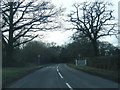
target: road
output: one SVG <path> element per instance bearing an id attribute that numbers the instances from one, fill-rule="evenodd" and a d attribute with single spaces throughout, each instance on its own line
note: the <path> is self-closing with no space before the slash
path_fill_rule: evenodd
<path id="1" fill-rule="evenodd" d="M 55 64 L 50 66 L 49 66 L 38 70 L 30 74 L 15 82 L 10 86 L 7 88 L 69 88 L 70 90 L 74 90 L 74 88 L 118 88 L 118 84 L 109 80 L 104 79 L 100 77 L 88 74 L 84 72 L 76 70 L 67 66 L 66 64 Z"/>

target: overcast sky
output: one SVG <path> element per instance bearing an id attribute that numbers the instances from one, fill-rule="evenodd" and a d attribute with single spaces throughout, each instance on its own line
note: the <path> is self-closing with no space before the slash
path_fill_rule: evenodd
<path id="1" fill-rule="evenodd" d="M 70 36 L 74 33 L 71 31 L 65 31 L 67 32 L 60 31 L 56 31 L 54 32 L 49 32 L 47 33 L 46 31 L 46 38 L 45 36 L 44 41 L 49 42 L 54 42 L 58 44 L 59 45 L 61 45 L 70 41 Z M 92 1 L 96 1 L 94 0 L 51 0 L 54 5 L 58 7 L 61 7 L 66 8 L 65 13 L 65 15 L 69 14 L 72 9 L 72 5 L 75 3 L 80 2 L 90 1 L 88 2 Z M 110 1 L 113 5 L 112 9 L 116 11 L 114 11 L 114 16 L 115 16 L 117 21 L 118 17 L 118 4 L 119 0 L 103 0 L 106 1 Z M 100 39 L 100 40 L 105 41 L 107 41 L 111 43 L 116 46 L 117 44 L 118 46 L 118 41 L 115 37 L 111 36 L 113 37 L 105 37 Z"/>

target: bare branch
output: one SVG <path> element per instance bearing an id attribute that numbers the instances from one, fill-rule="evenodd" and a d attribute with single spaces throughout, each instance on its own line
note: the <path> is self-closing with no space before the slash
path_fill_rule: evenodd
<path id="1" fill-rule="evenodd" d="M 37 35 L 32 38 L 28 40 L 23 41 L 23 42 L 15 44 L 14 47 L 16 47 L 20 45 L 31 41 L 37 37 L 39 36 Z"/>

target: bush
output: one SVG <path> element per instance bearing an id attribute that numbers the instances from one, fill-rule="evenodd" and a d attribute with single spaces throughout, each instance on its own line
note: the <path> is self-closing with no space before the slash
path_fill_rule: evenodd
<path id="1" fill-rule="evenodd" d="M 92 66 L 93 67 L 105 69 L 109 70 L 113 70 L 118 71 L 120 62 L 120 60 L 118 59 L 118 55 L 114 56 L 106 56 L 94 57 L 88 58 L 88 66 Z"/>

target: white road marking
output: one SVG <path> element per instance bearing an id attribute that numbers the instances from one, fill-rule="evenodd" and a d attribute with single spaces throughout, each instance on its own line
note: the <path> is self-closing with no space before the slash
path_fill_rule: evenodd
<path id="1" fill-rule="evenodd" d="M 57 72 L 59 72 L 58 68 L 57 67 Z"/>
<path id="2" fill-rule="evenodd" d="M 63 78 L 63 77 L 60 73 L 59 71 L 58 73 L 61 78 Z"/>
<path id="3" fill-rule="evenodd" d="M 57 67 L 57 71 L 60 77 L 63 78 L 63 77 L 59 71 L 58 66 Z"/>
<path id="4" fill-rule="evenodd" d="M 57 72 L 59 72 L 58 65 L 57 67 Z"/>
<path id="5" fill-rule="evenodd" d="M 57 68 L 58 70 L 58 65 Z"/>
<path id="6" fill-rule="evenodd" d="M 67 82 L 66 84 L 70 90 L 74 90 L 73 89 Z"/>
<path id="7" fill-rule="evenodd" d="M 58 67 L 60 66 L 57 66 L 57 71 L 60 77 L 63 79 L 63 77 L 59 71 Z M 70 90 L 74 90 L 73 89 L 67 82 L 66 84 Z"/>

